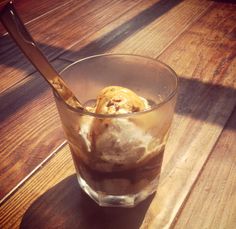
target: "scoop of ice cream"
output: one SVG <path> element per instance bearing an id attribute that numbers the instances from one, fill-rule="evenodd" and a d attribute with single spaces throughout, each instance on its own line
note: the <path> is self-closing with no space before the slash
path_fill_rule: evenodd
<path id="1" fill-rule="evenodd" d="M 92 133 L 93 135 L 93 146 L 96 150 L 96 156 L 103 161 L 119 165 L 129 165 L 136 163 L 145 156 L 148 152 L 147 146 L 155 139 L 149 134 L 146 134 L 142 129 L 138 127 L 131 121 L 125 118 L 114 118 L 111 120 L 106 120 L 94 122 Z"/>
<path id="2" fill-rule="evenodd" d="M 134 92 L 126 88 L 118 86 L 109 86 L 105 88 L 98 94 L 95 112 L 101 114 L 120 114 L 127 113 L 136 112 L 144 110 L 148 108 L 148 104 L 146 100 L 141 97 L 140 97 Z"/>
<path id="3" fill-rule="evenodd" d="M 107 171 L 117 169 L 124 169 L 134 167 L 155 151 L 160 143 L 159 139 L 153 136 L 141 125 L 137 125 L 135 117 L 112 117 L 96 118 L 89 116 L 85 116 L 80 126 L 80 134 L 84 139 L 84 141 L 87 146 L 88 154 L 92 156 L 92 160 L 91 162 L 96 169 L 103 171 Z M 115 86 L 110 86 L 103 89 L 99 94 L 97 98 L 96 106 L 87 108 L 88 111 L 102 114 L 121 114 L 142 111 L 147 109 L 150 107 L 147 100 L 139 96 L 134 92 L 126 88 Z"/>

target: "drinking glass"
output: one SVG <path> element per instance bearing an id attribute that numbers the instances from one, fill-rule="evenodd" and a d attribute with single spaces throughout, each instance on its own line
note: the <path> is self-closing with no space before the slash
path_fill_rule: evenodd
<path id="1" fill-rule="evenodd" d="M 79 184 L 82 189 L 95 201 L 101 206 L 133 207 L 156 191 L 158 184 L 165 147 L 173 116 L 176 99 L 177 85 L 177 77 L 174 71 L 169 67 L 163 63 L 151 58 L 136 55 L 116 54 L 106 54 L 93 56 L 77 61 L 66 68 L 61 72 L 63 78 L 82 103 L 84 107 L 93 107 L 96 103 L 97 96 L 103 88 L 111 85 L 124 87 L 130 89 L 143 98 L 147 100 L 150 108 L 146 110 L 137 112 L 122 114 L 99 114 L 91 112 L 87 110 L 77 110 L 65 104 L 55 92 L 54 95 L 64 131 L 69 144 L 74 163 Z"/>

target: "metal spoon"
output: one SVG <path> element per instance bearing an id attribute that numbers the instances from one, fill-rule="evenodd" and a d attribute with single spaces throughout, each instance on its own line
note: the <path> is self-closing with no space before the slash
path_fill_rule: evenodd
<path id="1" fill-rule="evenodd" d="M 63 100 L 66 104 L 74 108 L 83 110 L 83 108 L 81 104 L 70 89 L 67 86 L 64 81 L 57 72 L 51 65 L 43 54 L 38 47 L 33 39 L 30 34 L 25 27 L 11 1 L 4 6 L 0 13 L 0 18 L 2 22 L 6 29 L 26 56 L 35 67 L 49 84 L 57 93 Z"/>

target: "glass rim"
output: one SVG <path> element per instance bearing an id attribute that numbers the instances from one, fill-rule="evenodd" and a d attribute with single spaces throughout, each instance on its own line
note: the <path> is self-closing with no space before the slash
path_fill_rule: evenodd
<path id="1" fill-rule="evenodd" d="M 53 93 L 55 97 L 64 103 L 69 109 L 82 115 L 86 115 L 91 116 L 98 118 L 112 118 L 127 117 L 145 114 L 150 112 L 159 108 L 165 104 L 169 101 L 176 95 L 178 88 L 178 84 L 179 80 L 177 75 L 175 71 L 169 66 L 161 61 L 158 60 L 154 58 L 146 56 L 134 54 L 130 54 L 112 53 L 107 53 L 105 54 L 99 54 L 86 57 L 73 62 L 67 66 L 62 70 L 59 73 L 60 75 L 69 68 L 81 62 L 95 58 L 107 56 L 122 56 L 137 57 L 142 58 L 156 62 L 164 67 L 170 71 L 174 77 L 175 81 L 175 87 L 160 103 L 154 104 L 148 109 L 136 112 L 120 114 L 99 114 L 87 111 L 86 109 L 77 109 L 69 105 L 62 100 L 60 96 L 59 97 L 55 90 L 53 90 Z"/>

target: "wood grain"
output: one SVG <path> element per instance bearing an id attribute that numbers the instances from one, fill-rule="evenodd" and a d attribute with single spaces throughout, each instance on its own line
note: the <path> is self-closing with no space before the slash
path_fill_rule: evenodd
<path id="1" fill-rule="evenodd" d="M 235 141 L 236 137 L 236 109 L 235 109 L 219 139 L 212 153 L 188 199 L 174 228 L 215 228 L 236 228 L 236 197 L 235 193 L 236 187 L 236 159 L 235 155 L 236 149 Z"/>
<path id="2" fill-rule="evenodd" d="M 59 145 L 65 140 L 63 136 L 52 96 L 43 80 L 38 79 L 39 75 L 35 73 L 28 76 L 32 68 L 31 64 L 26 66 L 23 58 L 17 54 L 15 49 L 8 51 L 9 45 L 4 46 L 4 41 L 3 44 L 4 49 L 1 49 L 1 53 L 4 57 L 2 61 L 6 60 L 12 62 L 13 75 L 16 74 L 17 79 L 13 78 L 8 73 L 9 68 L 5 66 L 6 62 L 2 65 L 1 80 L 1 86 L 5 87 L 4 84 L 16 84 L 1 93 L 0 136 L 0 140 L 2 158 L 2 162 L 0 166 L 0 200 L 42 161 Z M 98 3 L 86 1 L 74 2 L 67 7 L 67 16 L 64 15 L 62 9 L 55 11 L 49 13 L 40 18 L 40 21 L 36 20 L 30 25 L 33 29 L 37 25 L 36 33 L 40 35 L 38 32 L 47 19 L 52 16 L 56 18 L 60 17 L 62 27 L 55 26 L 57 21 L 46 23 L 60 32 L 61 27 L 63 32 L 63 26 L 72 25 L 68 29 L 74 32 L 79 31 L 85 35 L 92 30 L 113 19 L 123 11 L 124 7 L 128 10 L 137 1 L 131 1 L 127 3 L 120 1 L 116 3 L 112 3 L 104 1 Z M 68 39 L 55 39 L 54 42 L 60 43 L 60 40 L 68 45 L 78 41 L 78 33 Z M 78 30 L 76 21 L 83 17 L 84 24 L 91 21 L 91 24 L 85 28 L 81 26 Z M 68 62 L 58 60 L 55 63 L 59 69 L 62 69 Z M 28 77 L 18 83 L 16 82 L 22 79 L 19 70 L 23 75 Z M 65 49 L 56 49 L 56 52 L 61 52 Z M 96 16 L 91 16 L 92 12 L 96 12 Z M 50 54 L 50 46 L 44 46 L 48 49 Z M 97 22 L 100 25 L 95 28 Z M 93 23 L 93 19 L 98 21 Z M 113 11 L 113 15 L 109 14 Z M 104 12 L 107 15 L 103 16 Z M 17 69 L 18 67 L 23 69 Z"/>
<path id="3" fill-rule="evenodd" d="M 100 208 L 82 192 L 78 185 L 74 172 L 74 168 L 68 146 L 61 149 L 53 158 L 15 193 L 0 208 L 0 225 L 4 228 L 18 228 L 19 224 L 23 228 L 49 228 L 53 227 L 74 228 L 92 228 L 96 225 L 96 228 L 137 228 L 141 227 L 144 220 L 149 215 L 154 216 L 157 212 L 148 212 L 149 205 L 152 200 L 153 196 L 145 201 L 140 205 L 135 208 L 131 209 Z M 219 166 L 224 168 L 224 173 L 227 177 L 229 182 L 225 183 L 222 179 L 223 184 L 229 184 L 234 185 L 231 178 L 236 179 L 233 168 L 235 169 L 234 157 L 231 153 L 231 146 L 234 151 L 233 143 L 235 136 L 235 131 L 229 130 L 225 130 L 222 135 L 219 143 L 223 141 L 223 145 L 228 151 L 220 151 L 220 158 L 215 158 L 213 153 L 200 178 L 206 183 L 200 184 L 201 190 L 211 193 L 210 190 L 221 190 L 218 183 L 208 183 L 208 175 L 212 176 L 213 181 L 219 181 L 214 179 L 216 170 L 220 176 Z M 215 170 L 210 174 L 208 173 L 204 175 L 204 171 L 207 170 L 208 164 L 210 168 Z M 200 220 L 196 218 L 196 219 L 187 223 L 191 226 Z M 225 221 L 228 225 L 232 225 L 234 218 L 232 214 L 232 221 Z M 235 112 L 230 120 L 235 124 Z M 151 228 L 147 222 L 142 228 Z M 185 221 L 178 228 L 185 228 Z M 225 201 L 222 199 L 221 204 L 226 208 Z M 203 217 L 201 221 L 201 226 L 205 226 Z M 229 163 L 222 165 L 222 159 Z M 227 132 L 227 142 L 225 142 L 225 132 Z M 195 208 L 198 198 L 193 202 Z M 201 197 L 202 193 L 198 191 L 197 195 Z M 221 197 L 225 199 L 227 197 L 221 193 Z M 222 149 L 218 145 L 214 149 Z M 229 211 L 232 205 L 227 207 Z M 202 204 L 196 207 L 201 208 Z M 215 206 L 219 203 L 215 201 Z M 190 211 L 193 210 L 191 205 Z M 217 218 L 222 220 L 222 217 Z"/>
<path id="4" fill-rule="evenodd" d="M 51 1 L 45 0 L 38 1 L 30 0 L 15 0 L 14 3 L 14 4 L 24 23 L 27 23 L 43 15 L 44 14 L 49 12 L 49 11 L 57 9 L 59 7 L 61 7 L 65 4 L 70 4 L 71 1 L 65 0 L 49 0 Z M 6 31 L 4 27 L 0 23 L 0 36 L 7 32 Z"/>
<path id="5" fill-rule="evenodd" d="M 147 1 L 142 1 L 130 10 L 117 19 L 113 21 L 88 37 L 87 37 L 76 44 L 71 46 L 70 49 L 66 50 L 59 58 L 71 61 L 75 61 L 86 56 L 104 53 L 114 46 L 114 39 L 117 43 L 121 42 L 124 36 L 123 37 L 124 32 L 125 34 L 135 32 L 130 28 L 134 23 L 136 30 L 140 29 L 140 27 L 134 18 L 138 18 L 141 17 L 146 18 L 142 16 L 143 12 L 149 12 L 154 6 L 158 4 L 159 1 L 153 0 L 149 0 Z"/>
<path id="6" fill-rule="evenodd" d="M 48 228 L 53 226 L 72 228 L 78 227 L 85 228 L 92 228 L 95 224 L 97 228 L 138 228 L 142 223 L 143 218 L 147 217 L 146 212 L 150 203 L 151 198 L 144 202 L 134 209 L 120 209 L 100 208 L 81 192 L 74 175 L 74 169 L 68 146 L 66 146 L 57 154 L 36 174 L 4 204 L 0 208 L 0 224 L 5 228 L 17 228 L 21 223 L 21 228 Z M 236 165 L 234 153 L 235 149 L 234 141 L 236 132 L 228 127 L 236 124 L 236 109 L 228 123 L 212 153 L 204 169 L 177 222 L 174 228 L 232 228 L 236 225 L 235 218 L 235 211 L 232 209 L 235 198 L 234 191 L 236 178 L 235 173 Z M 42 212 L 47 212 L 47 214 L 42 214 Z M 60 218 L 56 217 L 60 214 Z M 109 217 L 113 217 L 111 221 Z"/>
<path id="7" fill-rule="evenodd" d="M 71 156 L 70 157 L 69 147 L 65 146 L 67 147 L 63 147 L 59 154 L 57 154 L 40 170 L 18 191 L 4 204 L 0 205 L 0 226 L 3 228 L 18 228 L 21 222 L 21 218 L 25 212 L 36 199 L 55 186 L 55 184 L 61 181 L 67 177 L 74 173 L 74 169 Z M 66 188 L 62 190 L 64 193 L 68 193 Z M 17 208 L 17 215 L 14 213 Z M 9 205 L 9 201 L 14 205 Z"/>
<path id="8" fill-rule="evenodd" d="M 54 59 L 75 43 L 79 42 L 83 38 L 102 28 L 102 27 L 120 16 L 137 4 L 141 0 L 124 1 L 126 0 L 112 1 L 106 0 L 100 1 L 96 0 L 96 1 L 85 0 L 79 1 L 74 0 L 70 4 L 66 4 L 63 8 L 59 8 L 46 14 L 39 18 L 27 24 L 27 27 L 34 38 L 38 43 L 40 48 L 49 60 L 53 60 Z M 1 49 L 0 54 L 1 64 L 0 66 L 1 78 L 0 93 L 35 71 L 33 67 L 8 36 L 0 37 Z"/>
<path id="9" fill-rule="evenodd" d="M 0 139 L 1 153 L 4 155 L 2 159 L 3 163 L 0 164 L 0 179 L 2 184 L 0 187 L 0 198 L 2 198 L 12 189 L 47 156 L 60 144 L 64 141 L 63 135 L 60 126 L 57 113 L 55 109 L 54 102 L 46 84 L 42 79 L 38 79 L 39 75 L 37 74 L 33 74 L 3 93 L 1 94 L 0 119 L 1 123 L 0 130 Z M 113 22 L 111 26 L 100 32 L 100 35 L 105 33 L 115 25 L 120 24 L 129 18 L 136 16 L 145 9 L 148 9 L 156 3 L 153 1 L 146 1 L 139 4 L 126 14 L 127 16 Z M 175 7 L 179 7 L 177 11 L 173 11 L 172 18 L 174 18 L 174 14 L 179 15 L 177 14 L 182 10 L 186 8 L 180 5 L 179 5 Z M 67 64 L 60 61 L 55 63 L 60 69 Z M 184 28 L 180 26 L 179 30 L 175 28 L 177 35 Z M 169 39 L 174 38 L 176 34 L 170 34 Z M 91 50 L 86 54 L 88 55 L 92 54 L 93 50 Z M 95 38 L 93 35 L 92 38 L 88 37 L 88 41 Z M 162 23 L 158 23 L 158 26 L 163 27 Z M 159 46 L 164 46 L 161 42 L 163 41 L 162 39 Z M 20 171 L 17 176 L 15 174 L 18 170 Z M 167 18 L 163 22 L 168 23 Z M 203 10 L 201 7 L 195 9 Z M 169 13 L 165 16 L 169 18 Z M 173 28 L 177 25 L 173 24 Z M 193 16 L 191 13 L 189 17 Z M 44 120 L 46 116 L 48 119 Z M 23 129 L 24 134 L 21 133 Z"/>
<path id="10" fill-rule="evenodd" d="M 176 112 L 180 117 L 184 115 L 183 119 L 187 116 L 199 120 L 199 129 L 201 124 L 207 123 L 211 123 L 213 128 L 219 128 L 219 134 L 227 119 L 233 110 L 235 103 L 236 83 L 235 79 L 236 53 L 236 42 L 227 38 L 230 28 L 229 24 L 231 23 L 231 30 L 235 26 L 232 19 L 235 15 L 233 9 L 236 9 L 236 5 L 229 5 L 223 4 L 221 5 L 215 4 L 203 17 L 183 34 L 165 50 L 165 52 L 157 58 L 173 68 L 180 77 L 179 100 L 176 108 Z M 229 28 L 224 30 L 225 34 L 222 34 L 222 30 L 218 31 L 221 35 L 222 39 L 209 40 L 209 39 L 215 31 L 213 16 L 221 14 L 225 18 L 220 20 L 221 28 Z M 178 147 L 179 142 L 175 141 L 173 148 Z M 166 162 L 169 161 L 169 157 L 166 157 Z M 213 22 L 212 26 L 208 25 Z"/>
<path id="11" fill-rule="evenodd" d="M 71 176 L 74 172 L 70 154 L 67 146 L 62 148 L 43 168 L 36 173 L 20 188 L 5 201 L 0 207 L 0 226 L 7 228 L 30 228 L 48 228 L 52 227 L 87 228 L 169 228 L 173 223 L 198 177 L 236 104 L 236 89 L 235 74 L 236 62 L 235 57 L 234 22 L 236 5 L 220 3 L 214 3 L 192 26 L 181 27 L 181 20 L 172 26 L 180 28 L 179 32 L 171 33 L 174 37 L 162 46 L 163 39 L 158 40 L 157 45 L 167 48 L 156 53 L 151 51 L 149 56 L 154 55 L 174 68 L 180 76 L 179 96 L 171 134 L 166 148 L 160 184 L 156 194 L 135 208 L 131 209 L 120 209 L 100 208 L 81 192 L 77 185 L 75 176 Z M 235 200 L 234 189 L 235 169 L 234 162 L 226 160 L 223 166 L 223 179 L 229 175 L 228 180 L 222 180 L 227 196 L 215 196 L 214 192 L 206 201 L 206 205 L 202 205 L 194 198 L 202 194 L 201 190 L 207 182 L 208 174 L 202 175 L 204 180 L 202 186 L 193 193 L 194 202 L 190 202 L 186 211 L 182 211 L 182 220 L 179 225 L 180 227 L 186 224 L 192 226 L 194 221 L 200 217 L 199 208 L 205 216 L 210 210 L 211 200 L 217 200 L 221 203 L 216 211 L 212 211 L 211 218 L 207 221 L 201 219 L 197 225 L 204 227 L 215 225 L 230 226 L 235 224 L 235 214 L 231 207 L 230 202 Z M 226 135 L 223 131 L 223 140 L 219 140 L 220 147 L 214 148 L 221 151 L 222 144 L 234 150 L 232 143 L 235 133 L 235 124 L 230 121 L 227 126 Z M 151 30 L 146 28 L 149 26 L 158 29 L 151 20 L 151 24 L 129 35 L 141 37 L 141 30 L 145 38 Z M 217 185 L 221 172 L 217 173 L 210 188 L 217 188 L 221 194 L 222 189 Z M 165 14 L 172 18 L 171 13 L 181 7 L 181 2 Z M 128 47 L 130 52 L 143 48 L 132 44 Z M 196 1 L 190 6 L 198 9 L 200 1 Z M 122 41 L 122 35 L 118 40 L 128 44 L 131 37 Z M 213 163 L 210 167 L 214 172 L 219 168 Z M 220 152 L 221 157 L 225 156 L 225 152 Z M 18 117 L 24 117 L 22 113 L 18 113 Z M 192 211 L 192 219 L 187 210 Z M 49 110 L 44 113 L 48 118 Z M 115 46 L 110 48 L 118 48 L 116 41 Z M 159 17 L 155 22 L 159 20 L 165 20 Z M 150 43 L 155 48 L 154 41 Z M 200 199 L 202 204 L 206 199 Z M 3 106 L 8 106 L 6 101 Z M 187 1 L 187 5 L 193 1 Z M 224 218 L 219 220 L 222 214 Z M 220 26 L 215 23 L 216 19 Z M 184 30 L 183 34 L 177 35 Z M 227 138 L 230 142 L 225 142 Z"/>
<path id="12" fill-rule="evenodd" d="M 204 13 L 210 6 L 212 2 L 206 1 L 202 2 L 202 0 L 200 5 L 199 1 L 193 0 L 188 0 L 181 3 L 166 13 L 164 17 L 161 17 L 151 23 L 142 30 L 137 32 L 134 36 L 130 37 L 123 42 L 119 44 L 110 51 L 114 53 L 118 52 L 125 53 L 129 53 L 132 49 L 132 53 L 140 55 L 150 56 L 154 58 L 158 56 L 174 39 L 172 38 L 176 38 Z"/>
<path id="13" fill-rule="evenodd" d="M 146 200 L 136 207 L 128 209 L 118 208 L 104 208 L 100 207 L 95 203 L 80 189 L 75 175 L 74 174 L 74 168 L 68 146 L 66 146 L 57 154 L 40 170 L 29 180 L 25 184 L 22 188 L 17 191 L 9 200 L 0 207 L 0 224 L 4 229 L 11 228 L 40 228 L 81 228 L 85 229 L 94 228 L 100 229 L 105 228 L 111 228 L 115 229 L 122 228 L 139 228 L 141 225 L 146 212 L 153 196 Z"/>
<path id="14" fill-rule="evenodd" d="M 205 12 L 212 2 L 202 2 L 199 4 L 200 0 L 189 0 L 184 2 L 178 1 L 143 1 L 118 19 L 92 35 L 73 46 L 70 49 L 60 56 L 60 58 L 72 61 L 85 57 L 85 56 L 108 52 L 127 53 L 146 55 L 151 57 L 155 57 L 161 53 L 169 44 L 201 15 L 201 13 Z"/>
<path id="15" fill-rule="evenodd" d="M 65 141 L 51 91 L 50 87 L 38 73 L 34 73 L 8 90 L 1 94 L 0 101 L 0 145 L 1 153 L 0 176 L 1 183 L 0 188 L 0 200 L 54 150 Z M 52 63 L 56 69 L 60 70 L 69 64 L 69 62 L 58 60 Z"/>
<path id="16" fill-rule="evenodd" d="M 163 54 L 158 58 L 168 64 L 176 70 L 179 75 L 185 79 L 198 79 L 203 83 L 197 87 L 191 84 L 192 80 L 186 80 L 187 84 L 183 87 L 180 87 L 179 99 L 176 110 L 177 114 L 173 124 L 173 131 L 166 149 L 163 165 L 163 170 L 161 183 L 156 197 L 150 207 L 150 215 L 154 212 L 161 212 L 154 217 L 150 217 L 147 221 L 154 228 L 166 228 L 170 227 L 186 197 L 191 189 L 219 136 L 236 103 L 235 76 L 235 57 L 235 49 L 229 48 L 234 46 L 234 41 L 227 40 L 228 46 L 223 48 L 221 41 L 211 41 L 207 40 L 208 35 L 213 31 L 209 29 L 205 29 L 204 25 L 211 28 L 207 23 L 210 19 L 212 15 L 216 15 L 219 10 L 224 16 L 224 23 L 226 24 L 231 23 L 231 28 L 235 27 L 230 18 L 225 17 L 233 13 L 234 5 L 225 5 L 222 9 L 216 3 L 204 16 L 189 29 L 185 32 L 163 52 Z M 206 31 L 201 35 L 193 35 L 191 31 L 198 28 L 202 31 Z M 219 65 L 222 71 L 217 71 Z M 227 86 L 222 88 L 221 84 Z M 197 23 L 201 23 L 201 28 Z M 187 109 L 187 113 L 182 111 Z M 155 203 L 160 203 L 159 206 Z M 213 84 L 206 84 L 210 82 Z"/>

